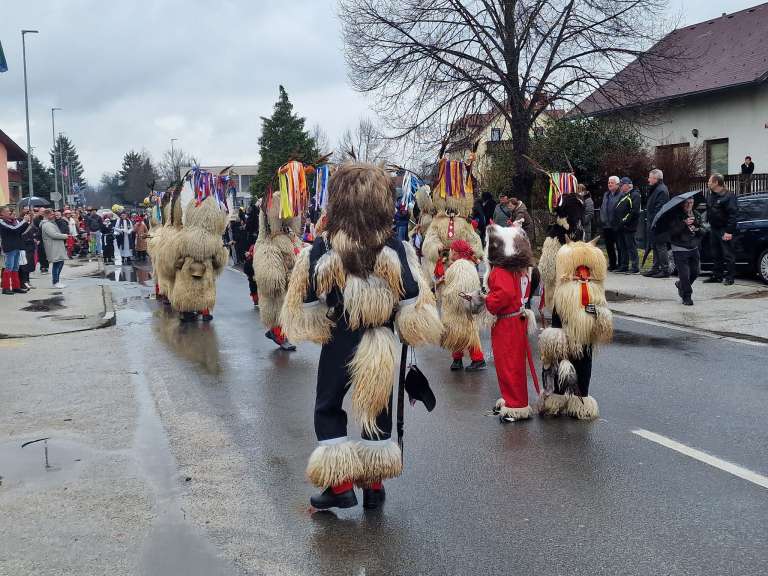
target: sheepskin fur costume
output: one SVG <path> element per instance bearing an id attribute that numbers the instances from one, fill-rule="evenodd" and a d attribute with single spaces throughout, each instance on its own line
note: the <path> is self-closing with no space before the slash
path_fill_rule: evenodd
<path id="1" fill-rule="evenodd" d="M 397 476 L 402 468 L 399 448 L 390 439 L 392 424 L 391 406 L 393 386 L 400 352 L 394 326 L 401 340 L 413 345 L 439 342 L 442 331 L 433 296 L 421 271 L 413 248 L 392 236 L 394 200 L 388 175 L 381 168 L 365 164 L 351 163 L 340 166 L 330 178 L 325 232 L 299 254 L 288 284 L 280 317 L 285 334 L 292 340 L 309 340 L 323 344 L 318 370 L 318 394 L 314 421 L 319 444 L 310 458 L 307 470 L 308 477 L 318 487 L 325 488 L 353 481 L 366 484 Z M 364 436 L 361 443 L 351 442 L 347 436 L 347 421 L 342 408 L 344 397 L 351 388 L 351 408 Z"/>

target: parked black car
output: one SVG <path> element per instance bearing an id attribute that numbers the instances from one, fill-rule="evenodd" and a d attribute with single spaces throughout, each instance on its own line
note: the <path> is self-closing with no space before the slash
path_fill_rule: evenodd
<path id="1" fill-rule="evenodd" d="M 737 231 L 733 238 L 736 261 L 737 271 L 758 275 L 762 281 L 768 283 L 768 192 L 741 196 L 737 198 L 738 210 L 738 218 Z M 701 267 L 706 270 L 712 268 L 712 259 L 707 230 L 701 244 Z"/>

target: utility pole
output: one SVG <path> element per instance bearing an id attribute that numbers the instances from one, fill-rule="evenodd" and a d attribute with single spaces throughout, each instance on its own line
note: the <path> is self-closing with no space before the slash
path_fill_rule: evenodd
<path id="1" fill-rule="evenodd" d="M 55 129 L 55 111 L 61 111 L 62 108 L 55 107 L 51 109 L 52 126 L 53 150 L 54 172 L 54 177 L 56 199 L 59 197 L 58 178 L 57 148 L 56 142 Z M 57 199 L 54 202 L 54 208 L 57 209 L 59 208 L 59 200 Z M 63 201 L 63 195 L 62 198 Z"/>
<path id="2" fill-rule="evenodd" d="M 27 148 L 28 154 L 27 162 L 28 166 L 28 186 L 29 192 L 28 196 L 31 198 L 33 194 L 32 157 L 32 150 L 30 138 L 29 112 L 28 93 L 27 69 L 26 58 L 25 34 L 35 34 L 40 33 L 36 30 L 22 30 L 21 33 L 22 37 L 23 53 L 24 83 L 25 101 L 26 123 Z"/>
<path id="3" fill-rule="evenodd" d="M 61 176 L 62 189 L 62 193 L 65 205 L 67 202 L 67 196 L 63 173 L 64 169 L 63 156 L 62 149 L 61 145 L 58 146 L 59 162 L 59 166 L 60 168 L 59 173 L 55 175 L 57 179 Z M 58 135 L 59 142 L 63 141 L 62 140 L 62 134 L 61 131 Z"/>
<path id="4" fill-rule="evenodd" d="M 175 157 L 174 146 L 174 141 L 178 141 L 178 138 L 170 138 L 171 150 L 171 159 L 173 171 L 173 179 L 177 181 L 179 177 L 178 173 L 178 169 Z"/>

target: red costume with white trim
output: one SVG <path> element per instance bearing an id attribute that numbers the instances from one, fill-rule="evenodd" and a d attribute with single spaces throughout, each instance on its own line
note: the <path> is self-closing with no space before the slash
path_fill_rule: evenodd
<path id="1" fill-rule="evenodd" d="M 534 285 L 538 283 L 538 272 L 531 267 L 533 259 L 529 242 L 524 231 L 518 226 L 503 228 L 492 224 L 488 227 L 487 250 L 491 271 L 487 279 L 488 293 L 484 302 L 488 312 L 496 317 L 491 332 L 491 340 L 501 397 L 497 402 L 494 412 L 509 420 L 530 418 L 532 411 L 528 401 L 527 375 L 526 360 L 532 364 L 528 338 L 529 329 L 535 329 L 535 318 L 527 307 Z"/>

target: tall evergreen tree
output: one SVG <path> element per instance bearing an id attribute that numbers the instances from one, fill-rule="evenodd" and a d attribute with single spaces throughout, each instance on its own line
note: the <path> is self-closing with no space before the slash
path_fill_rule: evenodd
<path id="1" fill-rule="evenodd" d="M 274 107 L 274 112 L 270 118 L 262 117 L 262 132 L 259 139 L 260 155 L 260 160 L 258 172 L 251 184 L 251 193 L 256 196 L 262 196 L 267 187 L 272 181 L 279 167 L 290 160 L 296 160 L 308 163 L 314 162 L 319 155 L 315 141 L 305 129 L 305 119 L 294 114 L 293 107 L 282 84 L 279 88 L 279 97 Z"/>
<path id="2" fill-rule="evenodd" d="M 145 152 L 140 153 L 132 150 L 124 155 L 122 168 L 119 173 L 120 189 L 120 196 L 123 201 L 129 203 L 139 203 L 147 196 L 148 192 L 147 185 L 156 179 L 156 173 L 149 157 Z"/>
<path id="3" fill-rule="evenodd" d="M 43 198 L 50 200 L 50 194 L 54 191 L 53 170 L 43 165 L 33 153 L 32 158 L 32 166 L 33 188 L 34 195 Z M 22 183 L 22 194 L 24 198 L 29 195 L 27 162 L 18 162 L 18 169 Z"/>
<path id="4" fill-rule="evenodd" d="M 87 184 L 83 176 L 84 170 L 76 148 L 68 137 L 59 133 L 55 143 L 55 147 L 50 151 L 50 158 L 51 166 L 58 166 L 59 171 L 58 175 L 60 188 L 61 184 L 62 165 L 68 166 L 68 176 L 66 185 L 69 189 L 69 183 L 75 184 L 82 189 Z"/>

